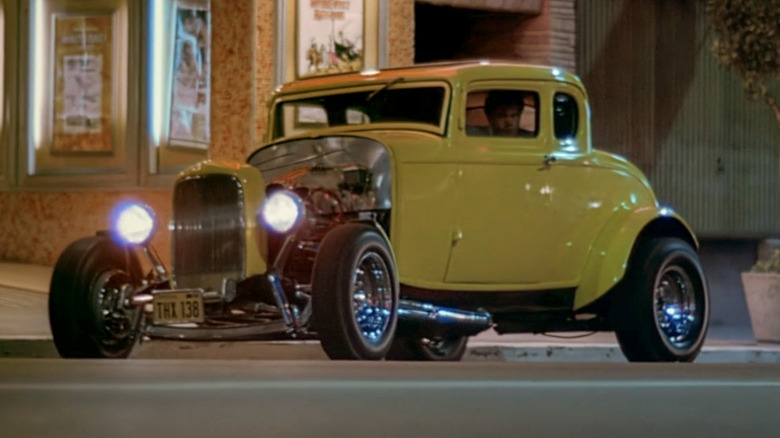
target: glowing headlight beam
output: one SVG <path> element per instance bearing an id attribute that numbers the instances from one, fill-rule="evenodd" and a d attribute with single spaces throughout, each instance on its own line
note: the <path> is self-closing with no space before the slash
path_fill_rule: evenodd
<path id="1" fill-rule="evenodd" d="M 135 203 L 129 203 L 120 206 L 115 212 L 113 216 L 112 227 L 113 234 L 123 241 L 130 244 L 142 244 L 148 241 L 151 237 L 155 229 L 155 221 L 154 216 L 150 209 Z"/>
<path id="2" fill-rule="evenodd" d="M 287 191 L 279 191 L 270 195 L 265 201 L 261 209 L 261 217 L 263 222 L 274 231 L 284 233 L 289 231 L 298 225 L 303 215 L 304 209 L 302 200 L 294 193 Z"/>

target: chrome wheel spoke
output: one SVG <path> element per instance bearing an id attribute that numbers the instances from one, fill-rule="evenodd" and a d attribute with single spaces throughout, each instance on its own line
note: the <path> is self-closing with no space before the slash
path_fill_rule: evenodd
<path id="1" fill-rule="evenodd" d="M 121 271 L 111 271 L 105 273 L 98 278 L 95 285 L 96 293 L 96 310 L 98 314 L 98 319 L 101 329 L 105 335 L 103 342 L 105 344 L 110 344 L 130 336 L 133 326 L 131 321 L 131 317 L 121 304 L 122 292 L 122 287 L 126 285 L 129 280 L 126 274 Z"/>
<path id="2" fill-rule="evenodd" d="M 377 343 L 381 341 L 390 323 L 392 306 L 392 290 L 389 278 L 387 265 L 378 253 L 368 252 L 361 257 L 353 276 L 352 293 L 352 302 L 355 320 L 363 338 L 372 343 Z"/>
<path id="3" fill-rule="evenodd" d="M 667 267 L 659 276 L 654 289 L 654 307 L 657 324 L 663 336 L 674 346 L 681 348 L 687 343 L 695 339 L 696 335 L 695 331 L 700 319 L 696 303 L 695 289 L 686 271 L 679 266 L 673 265 Z"/>

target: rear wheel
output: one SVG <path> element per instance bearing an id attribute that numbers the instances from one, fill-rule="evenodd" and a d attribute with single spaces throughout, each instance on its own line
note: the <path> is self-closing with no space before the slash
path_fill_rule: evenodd
<path id="1" fill-rule="evenodd" d="M 616 295 L 612 307 L 614 327 L 621 349 L 628 360 L 638 362 L 693 362 L 703 346 L 709 322 L 709 300 L 706 280 L 698 256 L 693 248 L 683 240 L 672 238 L 659 238 L 640 242 L 631 258 L 626 281 Z"/>
<path id="2" fill-rule="evenodd" d="M 384 358 L 390 347 L 397 325 L 398 292 L 399 288 L 394 261 L 387 241 L 374 227 L 363 224 L 347 224 L 338 227 L 329 232 L 322 241 L 314 265 L 312 288 L 313 323 L 324 350 L 331 359 L 347 359 L 378 360 Z"/>
<path id="3" fill-rule="evenodd" d="M 53 272 L 49 297 L 49 317 L 54 343 L 60 355 L 66 358 L 124 358 L 128 356 L 135 344 L 142 311 L 137 308 L 128 309 L 123 306 L 123 297 L 129 294 L 140 277 L 140 266 L 134 255 L 118 246 L 107 237 L 97 236 L 80 239 L 70 245 L 60 256 Z"/>
<path id="4" fill-rule="evenodd" d="M 460 361 L 465 353 L 468 340 L 468 336 L 437 337 L 427 338 L 396 337 L 386 359 L 393 360 L 420 361 Z"/>

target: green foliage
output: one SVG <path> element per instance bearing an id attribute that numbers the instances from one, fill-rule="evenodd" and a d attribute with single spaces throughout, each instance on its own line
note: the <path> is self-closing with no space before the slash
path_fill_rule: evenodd
<path id="1" fill-rule="evenodd" d="M 760 260 L 752 267 L 751 272 L 770 273 L 780 273 L 780 249 L 774 249 L 771 256 L 766 260 Z"/>
<path id="2" fill-rule="evenodd" d="M 713 51 L 722 67 L 734 69 L 742 76 L 747 95 L 754 100 L 762 99 L 777 111 L 777 100 L 770 93 L 768 83 L 780 79 L 780 0 L 704 0 L 709 21 L 714 33 Z"/>

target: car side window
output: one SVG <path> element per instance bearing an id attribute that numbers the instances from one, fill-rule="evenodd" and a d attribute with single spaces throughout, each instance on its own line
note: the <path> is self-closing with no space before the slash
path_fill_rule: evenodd
<path id="1" fill-rule="evenodd" d="M 538 93 L 527 90 L 503 89 L 472 91 L 467 95 L 466 116 L 466 132 L 467 136 L 490 137 L 536 137 L 539 129 L 538 110 Z"/>
<path id="2" fill-rule="evenodd" d="M 572 96 L 566 93 L 559 92 L 554 95 L 553 109 L 554 107 L 554 129 L 556 138 L 560 140 L 574 139 L 577 135 L 579 118 L 577 100 Z"/>

